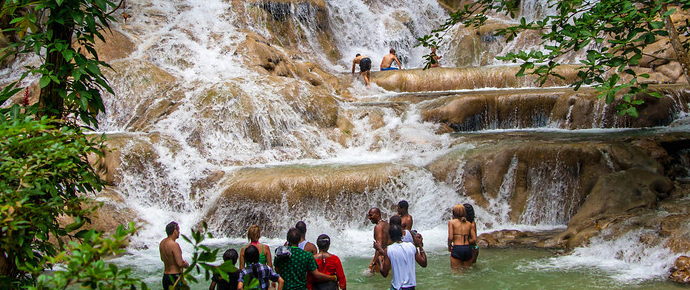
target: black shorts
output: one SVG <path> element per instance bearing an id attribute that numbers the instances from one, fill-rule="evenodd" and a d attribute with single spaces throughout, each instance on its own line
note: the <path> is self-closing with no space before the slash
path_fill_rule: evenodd
<path id="1" fill-rule="evenodd" d="M 371 59 L 369 58 L 365 58 L 361 59 L 359 64 L 360 68 L 360 71 L 363 72 L 369 71 L 371 68 Z"/>
<path id="2" fill-rule="evenodd" d="M 169 290 L 171 286 L 173 286 L 175 282 L 176 282 L 180 275 L 181 274 L 164 274 L 163 277 L 162 281 L 163 289 L 165 290 Z M 178 287 L 180 284 L 181 283 L 178 283 Z"/>
<path id="3" fill-rule="evenodd" d="M 472 259 L 472 247 L 469 245 L 454 245 L 451 252 L 451 257 L 458 259 L 461 261 L 467 261 Z"/>

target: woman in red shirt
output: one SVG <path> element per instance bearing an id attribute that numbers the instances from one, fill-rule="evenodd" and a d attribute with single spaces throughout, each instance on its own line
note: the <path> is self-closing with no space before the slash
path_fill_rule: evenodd
<path id="1" fill-rule="evenodd" d="M 335 255 L 327 252 L 330 246 L 330 239 L 328 235 L 323 234 L 318 237 L 316 242 L 319 252 L 314 257 L 318 265 L 318 271 L 324 274 L 331 275 L 336 275 L 338 281 L 314 281 L 307 285 L 309 290 L 337 290 L 339 285 L 341 290 L 346 290 L 346 280 L 340 259 Z"/>

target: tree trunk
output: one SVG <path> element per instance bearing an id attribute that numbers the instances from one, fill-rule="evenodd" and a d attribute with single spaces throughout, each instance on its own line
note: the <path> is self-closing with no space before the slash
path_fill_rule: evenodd
<path id="1" fill-rule="evenodd" d="M 677 60 L 678 60 L 682 67 L 684 76 L 690 85 L 690 76 L 689 72 L 690 66 L 690 58 L 687 51 L 684 48 L 681 42 L 677 31 L 670 16 L 669 16 L 664 19 L 666 28 L 669 33 L 670 42 L 676 53 Z M 667 4 L 662 4 L 660 10 L 661 16 L 668 12 Z"/>
<path id="2" fill-rule="evenodd" d="M 65 110 L 64 105 L 64 98 L 60 96 L 60 92 L 66 92 L 67 82 L 67 76 L 71 74 L 63 71 L 64 67 L 67 63 L 61 52 L 56 50 L 52 51 L 55 47 L 48 47 L 48 52 L 45 63 L 47 70 L 58 73 L 58 77 L 59 83 L 52 81 L 45 87 L 41 89 L 39 100 L 39 116 L 48 116 L 57 119 L 61 119 Z M 48 30 L 53 32 L 53 36 L 56 40 L 71 45 L 72 29 L 64 25 L 52 21 L 48 26 Z M 51 13 L 59 13 L 51 11 Z"/>

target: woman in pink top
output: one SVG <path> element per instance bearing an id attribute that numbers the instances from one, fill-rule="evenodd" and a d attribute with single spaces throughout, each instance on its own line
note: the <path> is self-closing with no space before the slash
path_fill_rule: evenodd
<path id="1" fill-rule="evenodd" d="M 337 277 L 337 281 L 313 281 L 307 284 L 309 290 L 337 290 L 338 286 L 344 290 L 346 289 L 346 280 L 340 259 L 335 255 L 328 253 L 328 251 L 330 244 L 330 239 L 328 235 L 323 234 L 318 237 L 316 242 L 319 252 L 314 257 L 318 265 L 318 271 L 327 275 L 334 275 Z"/>
<path id="2" fill-rule="evenodd" d="M 256 247 L 259 251 L 259 263 L 266 265 L 273 268 L 271 256 L 271 252 L 269 246 L 264 244 L 258 243 L 261 236 L 261 231 L 258 225 L 253 225 L 248 228 L 247 236 L 250 242 L 250 244 L 242 248 L 240 252 L 239 263 L 239 269 L 241 270 L 248 265 L 245 260 L 244 253 L 247 246 L 252 245 Z"/>

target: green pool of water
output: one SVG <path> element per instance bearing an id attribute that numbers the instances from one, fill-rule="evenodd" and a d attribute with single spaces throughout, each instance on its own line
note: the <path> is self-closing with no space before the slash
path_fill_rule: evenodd
<path id="1" fill-rule="evenodd" d="M 683 285 L 666 281 L 661 278 L 657 281 L 652 280 L 632 282 L 624 282 L 613 279 L 610 274 L 592 268 L 562 269 L 546 268 L 538 266 L 548 264 L 548 259 L 555 256 L 551 251 L 538 249 L 533 250 L 525 249 L 482 249 L 476 266 L 456 272 L 449 268 L 449 256 L 444 253 L 433 253 L 429 254 L 428 268 L 417 267 L 417 289 L 431 289 L 435 290 L 450 289 L 605 289 L 690 289 Z M 342 259 L 349 290 L 389 289 L 391 277 L 383 278 L 380 274 L 369 276 L 364 274 L 370 259 L 363 257 L 347 257 Z M 144 278 L 151 289 L 160 289 L 160 275 L 162 268 L 162 263 L 159 269 L 140 269 L 142 275 L 150 275 L 155 276 Z M 191 285 L 193 289 L 208 289 L 210 282 L 203 281 L 203 274 L 199 284 Z"/>

